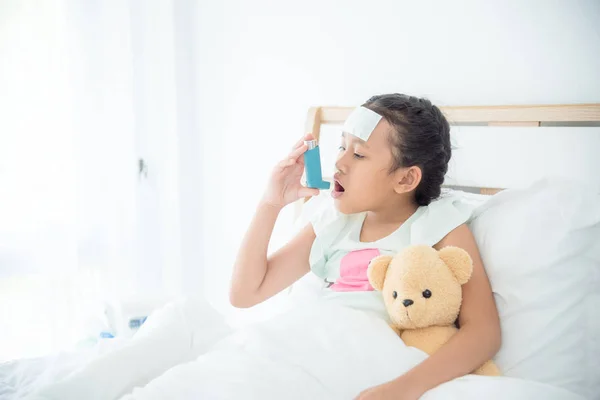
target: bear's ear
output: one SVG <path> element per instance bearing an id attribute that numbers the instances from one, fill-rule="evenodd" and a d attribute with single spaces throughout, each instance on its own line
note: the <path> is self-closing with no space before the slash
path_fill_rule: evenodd
<path id="1" fill-rule="evenodd" d="M 457 280 L 461 285 L 465 284 L 470 279 L 473 269 L 472 260 L 468 252 L 460 248 L 452 246 L 448 246 L 443 248 L 438 252 L 439 256 L 450 269 Z"/>
<path id="2" fill-rule="evenodd" d="M 375 290 L 382 291 L 388 267 L 394 257 L 387 255 L 383 255 L 372 259 L 369 265 L 367 272 L 368 278 L 371 285 Z"/>

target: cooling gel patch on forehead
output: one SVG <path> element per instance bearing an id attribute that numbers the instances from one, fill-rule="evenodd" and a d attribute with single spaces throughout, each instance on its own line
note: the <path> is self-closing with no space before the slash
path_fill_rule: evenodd
<path id="1" fill-rule="evenodd" d="M 362 106 L 353 110 L 352 112 L 346 120 L 343 127 L 343 132 L 350 134 L 363 140 L 367 141 L 371 134 L 382 117 L 382 116 L 367 108 Z"/>

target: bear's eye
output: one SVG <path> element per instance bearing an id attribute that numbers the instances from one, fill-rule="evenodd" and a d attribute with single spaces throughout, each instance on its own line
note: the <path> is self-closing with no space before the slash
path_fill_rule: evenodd
<path id="1" fill-rule="evenodd" d="M 423 297 L 426 298 L 430 298 L 432 295 L 431 291 L 428 289 L 426 289 L 426 290 L 422 292 Z"/>
<path id="2" fill-rule="evenodd" d="M 397 292 L 395 291 L 393 291 L 392 295 L 395 300 L 397 297 Z"/>

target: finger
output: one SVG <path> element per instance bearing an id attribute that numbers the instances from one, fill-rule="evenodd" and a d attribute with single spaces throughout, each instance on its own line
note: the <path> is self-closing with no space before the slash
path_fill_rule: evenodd
<path id="1" fill-rule="evenodd" d="M 314 188 L 303 187 L 298 190 L 298 196 L 301 197 L 308 197 L 317 196 L 320 194 L 320 190 L 315 188 Z"/>
<path id="2" fill-rule="evenodd" d="M 304 140 L 304 135 L 302 138 L 295 143 L 291 149 L 292 151 L 294 150 L 303 144 Z"/>
<path id="3" fill-rule="evenodd" d="M 288 156 L 288 158 L 290 158 L 294 160 L 295 161 L 303 154 L 305 153 L 308 148 L 309 147 L 305 144 L 302 144 L 302 145 L 291 152 Z"/>
<path id="4" fill-rule="evenodd" d="M 306 133 L 308 134 L 303 135 L 301 139 L 296 142 L 292 148 L 292 150 L 294 150 L 300 146 L 306 141 L 313 140 L 315 139 L 313 135 L 310 133 Z"/>
<path id="5" fill-rule="evenodd" d="M 296 163 L 303 167 L 305 166 L 305 154 L 301 154 L 296 160 Z M 307 150 L 308 152 L 308 149 Z"/>
<path id="6" fill-rule="evenodd" d="M 304 144 L 299 147 L 293 151 L 283 160 L 278 163 L 277 166 L 280 170 L 282 170 L 297 163 L 300 158 L 302 158 L 301 165 L 304 165 L 304 161 L 302 155 L 307 149 L 307 145 Z"/>
<path id="7" fill-rule="evenodd" d="M 296 160 L 288 157 L 288 158 L 285 159 L 279 162 L 276 167 L 279 172 L 280 170 L 280 172 L 288 168 L 296 163 Z"/>

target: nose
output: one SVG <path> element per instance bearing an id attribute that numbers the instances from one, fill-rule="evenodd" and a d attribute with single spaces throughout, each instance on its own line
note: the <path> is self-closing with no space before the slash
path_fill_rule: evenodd
<path id="1" fill-rule="evenodd" d="M 414 304 L 413 300 L 409 299 L 404 299 L 406 300 L 402 300 L 404 301 L 402 302 L 405 307 L 409 307 L 410 305 Z"/>
<path id="2" fill-rule="evenodd" d="M 349 161 L 348 157 L 352 157 L 352 152 L 350 151 L 343 151 L 339 153 L 335 163 L 335 169 L 342 174 L 346 174 L 348 170 L 348 165 Z"/>
<path id="3" fill-rule="evenodd" d="M 345 174 L 346 172 L 346 167 L 341 161 L 343 160 L 339 159 L 338 159 L 335 164 L 335 170 L 342 174 Z"/>

